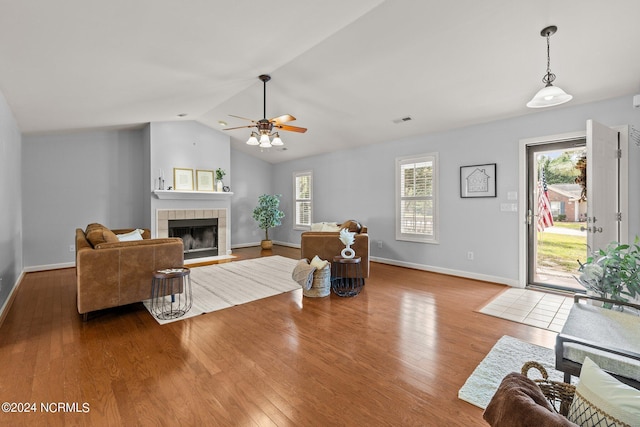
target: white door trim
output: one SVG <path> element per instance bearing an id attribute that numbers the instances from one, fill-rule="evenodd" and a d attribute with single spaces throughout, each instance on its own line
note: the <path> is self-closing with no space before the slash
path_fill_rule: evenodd
<path id="1" fill-rule="evenodd" d="M 622 126 L 614 126 L 613 129 L 617 130 L 620 134 L 620 147 L 622 154 L 620 161 L 620 210 L 622 213 L 622 220 L 620 224 L 620 239 L 622 243 L 629 243 L 629 199 L 628 195 L 629 175 L 629 125 L 624 125 Z"/>
<path id="2" fill-rule="evenodd" d="M 585 130 L 539 137 L 522 139 L 519 142 L 519 185 L 518 210 L 519 262 L 519 269 L 518 288 L 525 288 L 527 283 L 527 196 L 527 147 L 531 146 L 586 138 L 586 127 Z M 629 160 L 628 149 L 628 135 L 629 129 L 628 125 L 611 127 L 620 132 L 620 145 L 622 152 L 622 158 L 620 164 L 620 206 L 622 214 L 620 229 L 621 240 L 625 242 L 628 238 L 628 164 Z"/>

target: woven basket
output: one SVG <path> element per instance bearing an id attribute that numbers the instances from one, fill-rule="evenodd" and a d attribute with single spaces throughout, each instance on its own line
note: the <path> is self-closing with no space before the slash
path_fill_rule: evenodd
<path id="1" fill-rule="evenodd" d="M 311 288 L 308 290 L 303 289 L 303 295 L 307 297 L 325 297 L 329 295 L 331 290 L 330 275 L 331 269 L 328 263 L 324 268 L 316 270 L 313 275 L 313 280 Z"/>
<path id="2" fill-rule="evenodd" d="M 548 379 L 548 374 L 545 368 L 537 362 L 533 361 L 529 361 L 524 364 L 521 370 L 522 374 L 528 377 L 528 373 L 531 368 L 534 368 L 538 370 L 542 376 L 542 379 L 537 379 L 531 378 L 539 387 L 547 399 L 557 412 L 566 417 L 567 414 L 575 393 L 575 386 L 563 382 L 553 381 Z"/>

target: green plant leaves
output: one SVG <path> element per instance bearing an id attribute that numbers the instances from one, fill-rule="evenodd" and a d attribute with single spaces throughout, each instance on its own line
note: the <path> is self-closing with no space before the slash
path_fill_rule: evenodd
<path id="1" fill-rule="evenodd" d="M 269 228 L 272 228 L 281 225 L 281 219 L 285 216 L 284 212 L 279 209 L 280 197 L 283 195 L 279 194 L 273 195 L 264 194 L 258 197 L 258 204 L 253 211 L 253 217 L 258 223 L 258 227 L 265 230 L 265 240 L 269 240 L 268 233 Z"/>
<path id="2" fill-rule="evenodd" d="M 628 301 L 627 297 L 634 298 L 640 294 L 640 253 L 639 238 L 637 237 L 632 245 L 613 242 L 603 249 L 597 251 L 598 257 L 590 256 L 580 269 L 583 273 L 578 280 L 588 289 L 598 293 L 604 297 L 619 301 Z M 601 278 L 590 273 L 596 265 L 602 270 Z"/>

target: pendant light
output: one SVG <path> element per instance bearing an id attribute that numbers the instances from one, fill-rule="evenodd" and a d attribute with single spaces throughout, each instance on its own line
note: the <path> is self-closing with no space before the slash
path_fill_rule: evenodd
<path id="1" fill-rule="evenodd" d="M 554 34 L 557 30 L 557 26 L 547 26 L 540 32 L 541 36 L 546 37 L 547 43 L 547 72 L 542 79 L 543 83 L 546 83 L 545 87 L 538 91 L 534 97 L 525 105 L 530 108 L 541 108 L 559 105 L 570 101 L 573 97 L 565 92 L 560 88 L 551 84 L 556 78 L 555 74 L 551 73 L 550 66 L 550 36 Z"/>

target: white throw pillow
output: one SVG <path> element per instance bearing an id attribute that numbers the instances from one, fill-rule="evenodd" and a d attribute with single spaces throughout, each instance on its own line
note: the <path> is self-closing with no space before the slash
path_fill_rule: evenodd
<path id="1" fill-rule="evenodd" d="M 334 222 L 322 222 L 318 223 L 312 223 L 310 231 L 319 231 L 326 232 L 328 231 L 333 232 L 340 231 L 340 225 Z"/>
<path id="2" fill-rule="evenodd" d="M 329 264 L 329 262 L 325 260 L 321 260 L 317 255 L 311 260 L 310 265 L 311 267 L 315 267 L 318 271 L 322 269 Z"/>
<path id="3" fill-rule="evenodd" d="M 322 229 L 319 231 L 328 232 L 335 232 L 340 231 L 340 225 L 336 223 L 323 223 Z"/>
<path id="4" fill-rule="evenodd" d="M 132 241 L 143 240 L 142 234 L 144 230 L 140 229 L 137 229 L 130 232 L 116 235 L 118 237 L 119 241 Z"/>
<path id="5" fill-rule="evenodd" d="M 586 357 L 582 366 L 579 382 L 576 387 L 576 392 L 567 417 L 571 421 L 583 427 L 599 426 L 603 425 L 610 426 L 638 426 L 640 418 L 640 391 L 633 388 L 621 382 L 598 367 L 590 358 Z"/>

